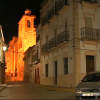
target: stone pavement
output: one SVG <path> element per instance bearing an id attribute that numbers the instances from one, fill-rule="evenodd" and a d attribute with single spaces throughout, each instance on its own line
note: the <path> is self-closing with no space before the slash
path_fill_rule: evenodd
<path id="1" fill-rule="evenodd" d="M 6 89 L 7 84 L 0 84 L 0 91 L 4 89 L 5 87 Z"/>
<path id="2" fill-rule="evenodd" d="M 75 92 L 71 91 L 70 92 L 68 91 L 62 91 L 54 90 L 50 88 L 51 89 L 44 88 L 36 87 L 37 84 L 35 84 L 27 82 L 9 82 L 8 84 L 7 82 L 7 87 L 1 91 L 0 92 L 0 100 L 5 99 L 17 99 L 15 100 L 22 99 L 29 99 L 27 100 L 32 99 L 40 99 L 38 100 L 42 99 L 44 100 L 44 99 L 48 100 L 46 99 L 54 99 L 52 100 L 56 99 L 65 100 L 63 99 L 70 100 L 75 100 Z"/>
<path id="3" fill-rule="evenodd" d="M 72 88 L 65 87 L 55 86 L 46 85 L 34 84 L 36 87 L 44 88 L 49 89 L 62 91 L 75 91 L 75 88 L 70 87 Z"/>

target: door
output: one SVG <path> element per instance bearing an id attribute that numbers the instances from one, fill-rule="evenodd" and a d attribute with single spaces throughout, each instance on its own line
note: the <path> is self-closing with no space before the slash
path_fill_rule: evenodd
<path id="1" fill-rule="evenodd" d="M 35 70 L 35 84 L 36 82 L 36 68 Z"/>
<path id="2" fill-rule="evenodd" d="M 86 56 L 86 73 L 92 72 L 95 71 L 94 62 L 94 56 Z"/>
<path id="3" fill-rule="evenodd" d="M 57 62 L 56 60 L 54 64 L 55 66 L 54 65 L 55 70 L 55 85 L 57 85 Z"/>

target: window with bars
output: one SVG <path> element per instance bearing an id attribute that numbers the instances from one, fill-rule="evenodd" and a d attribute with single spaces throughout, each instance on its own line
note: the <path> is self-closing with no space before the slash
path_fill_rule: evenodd
<path id="1" fill-rule="evenodd" d="M 64 75 L 67 74 L 68 74 L 68 57 L 64 58 Z"/>
<path id="2" fill-rule="evenodd" d="M 46 64 L 45 67 L 45 77 L 48 77 L 48 64 Z"/>

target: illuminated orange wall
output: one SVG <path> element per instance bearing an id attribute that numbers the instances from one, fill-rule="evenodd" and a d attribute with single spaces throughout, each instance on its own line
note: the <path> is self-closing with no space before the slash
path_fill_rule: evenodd
<path id="1" fill-rule="evenodd" d="M 10 42 L 9 43 L 9 47 L 7 52 L 5 52 L 6 68 L 7 66 L 6 73 L 7 73 L 11 75 L 11 71 L 12 72 L 14 76 L 15 72 L 15 66 L 17 69 L 17 58 L 18 52 L 17 54 L 18 50 L 18 45 L 17 41 L 18 43 L 18 38 L 14 36 Z M 14 59 L 15 59 L 15 60 L 14 61 Z"/>
<path id="2" fill-rule="evenodd" d="M 26 15 L 24 15 L 21 20 L 20 20 L 18 24 L 19 24 L 18 37 L 18 53 L 19 51 L 18 56 L 18 77 L 22 77 L 23 79 L 23 75 L 24 71 L 23 73 L 24 68 L 23 70 L 24 66 L 24 61 L 23 60 L 24 56 L 24 52 L 30 47 L 36 44 L 36 32 L 34 26 L 34 22 L 35 16 L 31 15 L 30 16 Z M 27 20 L 30 20 L 31 22 L 31 27 L 27 27 Z"/>
<path id="3" fill-rule="evenodd" d="M 15 68 L 17 68 L 18 74 L 18 78 L 21 79 L 19 78 L 23 79 L 24 69 L 24 62 L 23 60 L 24 56 L 24 52 L 30 47 L 36 44 L 36 31 L 35 31 L 36 29 L 34 27 L 34 22 L 35 16 L 31 15 L 25 15 L 27 14 L 23 15 L 21 19 L 18 24 L 19 24 L 18 33 L 18 38 L 16 43 L 14 43 L 14 39 L 16 38 L 12 37 L 14 38 L 10 41 L 9 45 L 9 49 L 6 53 L 6 63 L 7 63 L 6 65 L 7 69 L 6 71 L 10 72 L 12 69 L 14 75 L 15 73 Z M 31 22 L 31 27 L 27 27 L 27 20 L 30 20 Z M 14 54 L 14 44 L 15 46 L 15 51 L 18 52 Z"/>

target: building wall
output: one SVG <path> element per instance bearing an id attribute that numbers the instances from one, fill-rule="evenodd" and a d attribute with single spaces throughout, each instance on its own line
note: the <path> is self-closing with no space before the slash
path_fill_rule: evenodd
<path id="1" fill-rule="evenodd" d="M 12 70 L 13 74 L 15 73 L 15 68 L 17 71 L 17 79 L 19 80 L 23 80 L 24 70 L 24 59 L 23 61 L 24 56 L 24 52 L 30 47 L 36 44 L 36 32 L 34 26 L 34 22 L 35 16 L 30 14 L 32 13 L 31 12 L 28 8 L 25 12 L 25 16 L 24 14 L 21 19 L 18 24 L 19 24 L 18 31 L 18 40 L 16 44 L 15 45 L 14 38 L 12 39 L 9 45 L 9 49 L 6 53 L 6 57 L 7 67 L 8 68 L 7 71 L 11 73 Z M 14 53 L 14 49 L 15 51 L 17 53 Z M 15 46 L 15 50 L 14 48 Z M 31 23 L 28 23 L 29 22 Z"/>
<path id="2" fill-rule="evenodd" d="M 31 15 L 23 15 L 21 19 L 18 24 L 19 24 L 19 31 L 18 36 L 19 40 L 18 44 L 19 48 L 18 47 L 18 52 L 22 53 L 20 55 L 22 56 L 18 56 L 18 64 L 19 68 L 18 73 L 19 71 L 18 75 L 19 77 L 23 77 L 24 63 L 23 59 L 24 57 L 24 52 L 30 47 L 36 44 L 36 34 L 34 26 L 34 22 L 35 16 Z M 31 27 L 27 27 L 27 20 L 30 20 L 31 24 Z"/>
<path id="3" fill-rule="evenodd" d="M 41 72 L 42 70 L 41 77 L 42 75 L 41 82 L 39 83 L 49 85 L 54 85 L 54 66 L 53 62 L 57 60 L 58 64 L 57 69 L 58 69 L 57 74 L 57 80 L 58 86 L 75 87 L 79 82 L 86 74 L 86 55 L 94 55 L 95 57 L 95 71 L 100 70 L 99 66 L 99 57 L 100 59 L 99 50 L 99 45 L 100 43 L 97 41 L 82 41 L 81 38 L 81 28 L 85 27 L 85 22 L 84 17 L 87 16 L 92 16 L 93 20 L 93 28 L 98 29 L 99 29 L 99 19 L 100 13 L 99 15 L 100 9 L 96 6 L 99 6 L 95 4 L 91 4 L 88 2 L 86 6 L 83 1 L 79 3 L 80 2 L 76 2 L 73 0 L 69 0 L 69 4 L 68 8 L 64 9 L 64 7 L 62 8 L 63 10 L 59 12 L 59 14 L 48 21 L 51 23 L 40 26 L 43 28 L 41 34 L 41 46 L 46 43 L 46 37 L 48 34 L 48 41 L 54 37 L 54 30 L 57 29 L 57 35 L 64 31 L 64 22 L 67 21 L 68 28 L 69 34 L 69 41 L 64 44 L 64 42 L 62 45 L 58 46 L 53 49 L 41 54 Z M 47 11 L 45 10 L 50 10 L 49 7 L 51 5 L 49 0 L 49 2 L 45 4 L 45 8 L 44 6 L 41 10 L 41 24 L 42 22 L 42 18 L 47 14 L 43 13 Z M 64 57 L 68 57 L 68 74 L 66 75 L 64 75 L 63 58 L 66 58 Z M 48 64 L 48 76 L 46 79 L 45 74 L 45 64 Z M 48 7 L 48 9 L 45 9 L 46 6 L 49 6 Z M 53 3 L 52 4 L 53 6 Z"/>
<path id="4" fill-rule="evenodd" d="M 17 42 L 18 38 L 17 37 L 13 37 L 9 44 L 8 52 L 7 50 L 5 53 L 6 67 L 7 67 L 6 72 L 7 77 L 8 76 L 15 76 L 15 69 L 19 67 L 18 66 L 17 64 L 18 64 L 17 60 L 18 54 L 18 46 Z M 13 75 L 11 75 L 11 74 L 12 74 Z"/>
<path id="5" fill-rule="evenodd" d="M 43 26 L 43 32 L 41 34 L 41 45 L 45 44 L 46 42 L 45 38 L 47 34 L 48 36 L 48 41 L 52 39 L 54 36 L 54 30 L 57 29 L 57 35 L 58 35 L 64 31 L 65 31 L 65 27 L 64 22 L 68 21 L 67 22 L 69 34 L 69 42 L 67 42 L 64 44 L 58 46 L 53 50 L 50 51 L 45 54 L 42 54 L 41 57 L 42 74 L 41 84 L 52 85 L 54 85 L 54 61 L 57 61 L 58 62 L 57 71 L 58 69 L 57 74 L 57 82 L 59 86 L 63 86 L 74 87 L 74 84 L 75 80 L 73 79 L 73 82 L 71 81 L 70 80 L 70 78 L 73 78 L 73 50 L 72 45 L 73 47 L 73 40 L 72 42 L 73 36 L 73 28 L 72 24 L 73 26 L 72 18 L 73 10 L 72 12 L 73 8 L 72 7 L 73 5 L 71 4 L 68 9 L 69 11 L 66 10 L 65 12 L 61 11 L 59 15 L 55 18 L 55 22 L 53 19 L 52 17 L 52 20 L 54 21 L 50 21 L 50 24 L 47 26 L 50 28 L 45 28 L 45 26 Z M 68 57 L 68 75 L 64 75 L 63 59 L 66 57 Z M 45 77 L 45 64 L 48 64 L 49 67 L 48 78 Z M 73 0 L 68 1 L 71 3 L 72 1 Z M 69 81 L 70 81 L 70 83 L 68 83 Z M 63 81 L 65 82 L 62 82 Z"/>

